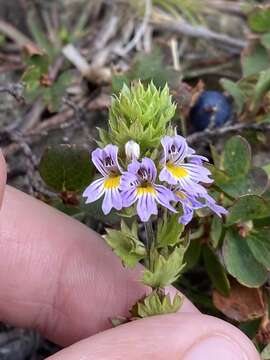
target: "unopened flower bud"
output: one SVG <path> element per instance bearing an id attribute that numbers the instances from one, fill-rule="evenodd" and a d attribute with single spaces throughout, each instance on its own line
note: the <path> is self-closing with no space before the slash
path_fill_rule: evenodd
<path id="1" fill-rule="evenodd" d="M 132 140 L 129 140 L 125 145 L 125 150 L 126 156 L 128 160 L 138 159 L 140 156 L 140 148 L 139 144 Z"/>

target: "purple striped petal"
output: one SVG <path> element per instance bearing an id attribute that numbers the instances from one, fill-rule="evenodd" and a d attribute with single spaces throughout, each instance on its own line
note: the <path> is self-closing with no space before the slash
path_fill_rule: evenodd
<path id="1" fill-rule="evenodd" d="M 113 208 L 112 195 L 112 190 L 110 189 L 105 192 L 105 194 L 104 199 L 102 205 L 102 210 L 105 215 L 109 214 L 112 208 Z"/>
<path id="2" fill-rule="evenodd" d="M 86 204 L 91 203 L 99 199 L 104 193 L 104 178 L 102 178 L 97 180 L 96 180 L 87 187 L 84 191 L 82 195 L 82 196 L 87 198 L 86 200 Z"/>
<path id="3" fill-rule="evenodd" d="M 111 190 L 112 194 L 112 200 L 113 208 L 115 208 L 117 210 L 121 210 L 123 206 L 122 197 L 119 190 L 116 188 L 114 188 Z"/>
<path id="4" fill-rule="evenodd" d="M 221 217 L 222 214 L 225 215 L 229 214 L 228 213 L 228 211 L 223 207 L 217 204 L 214 198 L 213 198 L 209 195 L 208 194 L 204 194 L 203 197 L 204 198 L 206 202 L 205 205 L 206 206 L 212 210 L 217 216 Z"/>
<path id="5" fill-rule="evenodd" d="M 161 205 L 167 208 L 171 211 L 175 213 L 177 212 L 174 207 L 169 203 L 172 201 L 177 201 L 176 197 L 172 191 L 168 189 L 164 186 L 160 185 L 155 185 L 154 187 L 157 193 L 156 196 L 156 201 Z"/>
<path id="6" fill-rule="evenodd" d="M 123 191 L 128 190 L 132 187 L 135 187 L 138 183 L 138 179 L 136 175 L 130 172 L 124 172 L 122 176 L 121 175 L 120 186 L 120 190 Z"/>
<path id="7" fill-rule="evenodd" d="M 146 157 L 142 159 L 142 161 L 141 166 L 145 168 L 148 174 L 148 179 L 146 179 L 150 182 L 154 182 L 155 181 L 157 176 L 157 172 L 156 167 L 152 159 Z"/>
<path id="8" fill-rule="evenodd" d="M 196 182 L 210 183 L 214 182 L 212 181 L 214 180 L 208 177 L 211 175 L 211 172 L 206 168 L 202 166 L 195 164 L 189 163 L 185 163 L 180 166 L 185 169 L 186 169 L 190 178 L 191 179 Z"/>
<path id="9" fill-rule="evenodd" d="M 102 205 L 102 210 L 105 215 L 109 214 L 113 207 L 114 208 L 117 210 L 121 210 L 123 206 L 122 205 L 122 198 L 118 189 L 114 188 L 110 189 L 106 189 L 104 199 Z"/>
<path id="10" fill-rule="evenodd" d="M 98 148 L 92 152 L 92 161 L 96 167 L 103 176 L 105 176 L 109 175 L 113 173 L 117 173 L 121 172 L 121 169 L 118 162 L 118 147 L 114 145 L 109 144 L 103 149 Z"/>
<path id="11" fill-rule="evenodd" d="M 103 161 L 104 163 L 104 150 L 98 148 L 92 152 L 92 162 L 93 162 L 95 166 L 98 170 L 103 176 L 107 176 L 108 174 L 105 167 Z"/>
<path id="12" fill-rule="evenodd" d="M 137 209 L 137 213 L 141 220 L 141 221 L 146 222 L 148 221 L 151 215 L 157 215 L 158 212 L 157 207 L 154 196 L 149 193 L 147 194 L 142 195 L 138 198 Z"/>
<path id="13" fill-rule="evenodd" d="M 105 156 L 110 157 L 112 159 L 113 165 L 118 170 L 120 170 L 120 166 L 118 160 L 118 147 L 115 145 L 109 144 L 104 148 Z"/>
<path id="14" fill-rule="evenodd" d="M 188 147 L 187 142 L 185 138 L 179 135 L 176 135 L 174 138 L 174 143 L 177 147 L 177 155 L 175 155 L 175 157 L 174 161 L 177 163 L 182 163 L 187 155 L 188 153 Z"/>
<path id="15" fill-rule="evenodd" d="M 189 206 L 185 205 L 187 204 L 182 204 L 183 214 L 183 215 L 179 217 L 179 222 L 184 225 L 187 225 L 192 219 L 194 212 L 193 208 Z"/>
<path id="16" fill-rule="evenodd" d="M 137 189 L 135 187 L 131 188 L 132 189 L 122 191 L 121 195 L 122 197 L 123 207 L 129 207 L 134 204 L 137 199 Z"/>
<path id="17" fill-rule="evenodd" d="M 179 135 L 177 135 L 173 137 L 168 136 L 164 136 L 161 140 L 161 143 L 163 147 L 164 153 L 162 160 L 162 163 L 167 163 L 165 162 L 170 161 L 174 163 L 179 163 L 183 162 L 188 153 L 188 146 L 185 138 Z"/>
<path id="18" fill-rule="evenodd" d="M 141 166 L 141 164 L 138 160 L 134 159 L 128 166 L 128 172 L 133 174 L 137 174 L 137 173 Z"/>

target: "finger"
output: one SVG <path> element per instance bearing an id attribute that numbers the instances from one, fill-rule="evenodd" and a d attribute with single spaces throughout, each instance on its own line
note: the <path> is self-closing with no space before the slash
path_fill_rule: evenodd
<path id="1" fill-rule="evenodd" d="M 139 281 L 140 272 L 139 267 L 136 271 L 124 269 L 120 261 L 107 246 L 102 238 L 82 224 L 46 205 L 14 189 L 7 186 L 0 218 L 0 319 L 19 326 L 32 327 L 36 328 L 53 341 L 63 345 L 68 344 L 110 327 L 109 317 L 128 315 L 128 311 L 137 299 L 144 295 L 146 290 Z M 197 311 L 191 303 L 186 300 L 182 311 Z"/>
<path id="2" fill-rule="evenodd" d="M 197 360 L 201 359 L 214 360 L 259 360 L 259 356 L 250 340 L 236 328 L 229 324 L 223 321 L 206 315 L 182 313 L 178 314 L 154 317 L 132 322 L 104 332 L 84 340 L 65 349 L 47 360 L 101 360 L 106 359 L 115 360 L 126 359 L 133 360 L 142 359 L 146 360 L 150 359 L 163 360 Z"/>
<path id="3" fill-rule="evenodd" d="M 4 187 L 6 183 L 7 173 L 6 169 L 6 165 L 4 157 L 0 149 L 0 206 L 1 208 L 4 192 Z"/>

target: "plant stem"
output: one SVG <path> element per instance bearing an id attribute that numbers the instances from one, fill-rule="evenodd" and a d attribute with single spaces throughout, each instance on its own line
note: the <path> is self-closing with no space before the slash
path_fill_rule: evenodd
<path id="1" fill-rule="evenodd" d="M 147 256 L 145 262 L 145 266 L 149 269 L 151 270 L 152 266 L 151 255 L 151 248 L 154 244 L 155 240 L 155 237 L 152 225 L 152 222 L 149 220 L 148 222 L 144 222 L 144 226 L 146 235 L 146 244 Z"/>

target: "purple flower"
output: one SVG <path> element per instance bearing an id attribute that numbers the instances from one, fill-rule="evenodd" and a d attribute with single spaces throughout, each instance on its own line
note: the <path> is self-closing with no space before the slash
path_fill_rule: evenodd
<path id="1" fill-rule="evenodd" d="M 109 144 L 103 149 L 98 148 L 92 152 L 92 160 L 94 164 L 99 171 L 103 176 L 102 178 L 96 180 L 87 187 L 83 193 L 83 197 L 86 197 L 86 203 L 91 203 L 101 198 L 103 194 L 105 194 L 104 199 L 102 205 L 102 209 L 104 214 L 108 214 L 112 208 L 119 210 L 122 208 L 122 200 L 119 189 L 121 176 L 121 169 L 118 162 L 118 147 L 114 145 Z"/>
<path id="2" fill-rule="evenodd" d="M 194 212 L 195 209 L 199 209 L 205 206 L 197 200 L 194 195 L 191 195 L 179 189 L 175 191 L 175 194 L 177 198 L 177 200 L 181 203 L 183 212 L 182 216 L 179 217 L 179 222 L 183 224 L 183 225 L 187 225 L 192 219 Z"/>
<path id="3" fill-rule="evenodd" d="M 212 198 L 209 194 L 205 193 L 201 194 L 199 194 L 199 198 L 203 203 L 203 207 L 207 207 L 218 216 L 220 217 L 223 215 L 227 215 L 228 213 L 228 211 L 223 207 L 217 204 L 214 198 Z"/>
<path id="4" fill-rule="evenodd" d="M 153 161 L 149 158 L 143 158 L 141 162 L 134 160 L 132 162 L 128 167 L 128 171 L 123 173 L 120 186 L 123 203 L 123 207 L 129 207 L 137 201 L 137 213 L 141 220 L 145 222 L 148 221 L 151 215 L 157 215 L 158 211 L 157 204 L 158 203 L 167 208 L 173 212 L 177 211 L 170 205 L 170 201 L 175 201 L 176 199 L 172 191 L 168 189 L 164 186 L 155 184 L 157 173 L 156 167 Z"/>
<path id="5" fill-rule="evenodd" d="M 216 203 L 216 201 L 209 195 L 208 195 L 206 190 L 203 191 L 195 196 L 187 192 L 185 192 L 180 189 L 176 189 L 175 194 L 182 206 L 183 211 L 183 215 L 178 219 L 181 224 L 186 225 L 191 221 L 193 216 L 194 210 L 207 207 L 212 211 L 218 216 L 221 217 L 222 214 L 225 215 L 229 212 L 226 209 Z"/>
<path id="6" fill-rule="evenodd" d="M 164 153 L 163 157 L 161 161 L 163 168 L 160 173 L 159 178 L 161 181 L 165 181 L 172 185 L 180 185 L 182 189 L 186 190 L 190 193 L 198 193 L 203 190 L 199 182 L 207 183 L 211 183 L 214 181 L 209 178 L 210 172 L 207 168 L 203 167 L 202 163 L 206 158 L 195 154 L 194 150 L 189 147 L 185 139 L 182 136 L 176 135 L 172 137 L 166 136 L 162 138 L 161 142 L 163 147 Z"/>

